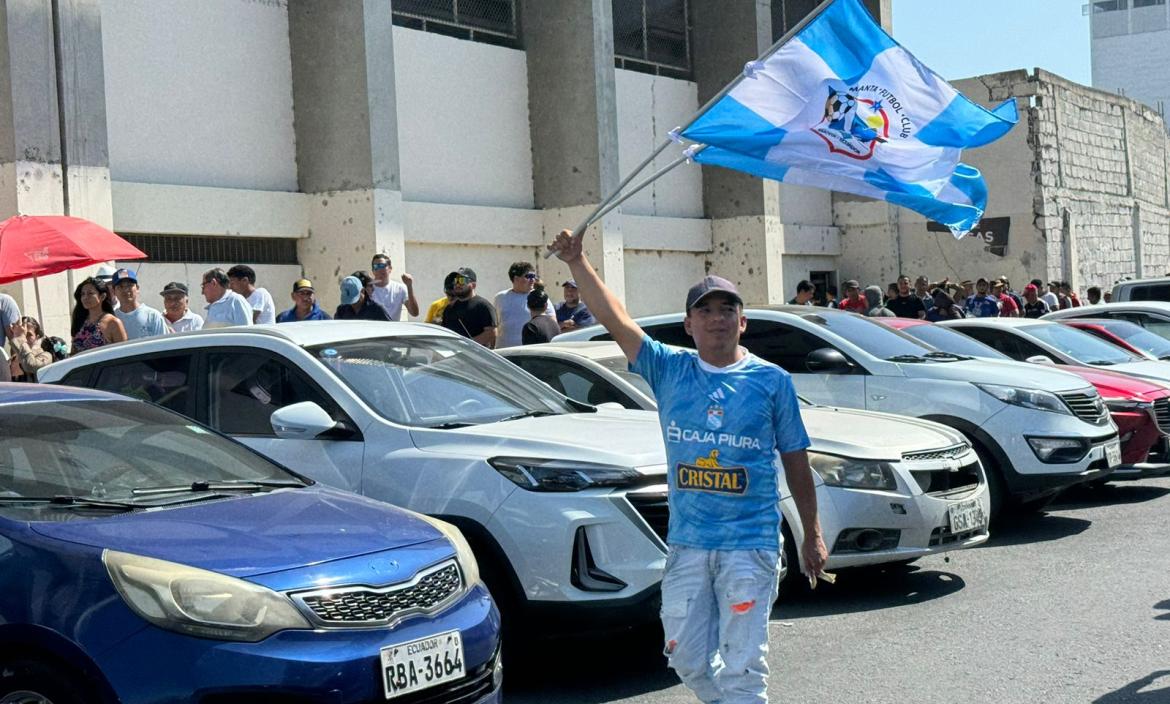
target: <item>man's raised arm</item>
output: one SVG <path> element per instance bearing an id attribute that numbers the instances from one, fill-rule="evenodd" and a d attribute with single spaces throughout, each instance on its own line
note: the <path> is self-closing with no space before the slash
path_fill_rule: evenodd
<path id="1" fill-rule="evenodd" d="M 606 328 L 631 363 L 636 361 L 645 333 L 631 318 L 621 302 L 607 287 L 589 263 L 582 251 L 582 240 L 567 230 L 562 230 L 548 248 L 567 264 L 577 285 L 580 296 L 597 322 Z"/>

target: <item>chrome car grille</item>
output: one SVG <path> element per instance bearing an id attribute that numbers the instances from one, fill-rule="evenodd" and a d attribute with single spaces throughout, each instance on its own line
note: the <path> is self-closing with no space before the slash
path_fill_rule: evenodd
<path id="1" fill-rule="evenodd" d="M 1060 396 L 1076 417 L 1094 424 L 1105 424 L 1108 419 L 1108 410 L 1098 394 L 1072 393 L 1061 393 Z"/>
<path id="2" fill-rule="evenodd" d="M 980 528 L 958 533 L 952 533 L 948 527 L 936 527 L 932 532 L 929 541 L 929 546 L 933 547 L 966 541 L 987 533 L 987 528 Z"/>
<path id="3" fill-rule="evenodd" d="M 970 450 L 970 446 L 966 444 L 961 444 L 937 450 L 918 452 L 902 453 L 902 461 L 918 461 L 952 459 L 962 456 Z"/>
<path id="4" fill-rule="evenodd" d="M 308 609 L 319 624 L 327 626 L 344 627 L 389 624 L 411 614 L 430 612 L 461 591 L 463 581 L 458 565 L 452 560 L 421 571 L 411 581 L 382 587 L 357 586 L 332 588 L 289 594 L 294 600 Z"/>
<path id="5" fill-rule="evenodd" d="M 1170 434 L 1170 398 L 1163 398 L 1153 401 L 1153 411 L 1158 428 L 1165 434 Z"/>

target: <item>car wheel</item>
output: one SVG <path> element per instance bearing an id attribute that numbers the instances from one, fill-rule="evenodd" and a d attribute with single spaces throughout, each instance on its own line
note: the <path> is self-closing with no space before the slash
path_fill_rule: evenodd
<path id="1" fill-rule="evenodd" d="M 786 568 L 786 575 L 784 580 L 780 583 L 778 591 L 778 599 L 784 599 L 806 594 L 810 591 L 807 580 L 801 572 L 801 566 L 797 544 L 786 522 L 782 524 L 783 548 L 783 554 L 782 558 L 785 562 Z"/>
<path id="2" fill-rule="evenodd" d="M 41 662 L 32 660 L 12 660 L 0 664 L 0 704 L 87 704 L 91 701 L 73 684 L 71 675 L 56 668 Z"/>
<path id="3" fill-rule="evenodd" d="M 1035 513 L 1043 511 L 1058 496 L 1059 492 L 1055 492 L 1044 496 L 1040 498 L 1019 502 L 1016 507 L 1020 513 Z"/>

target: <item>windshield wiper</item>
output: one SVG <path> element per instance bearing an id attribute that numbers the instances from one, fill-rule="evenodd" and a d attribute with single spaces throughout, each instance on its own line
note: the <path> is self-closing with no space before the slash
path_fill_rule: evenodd
<path id="1" fill-rule="evenodd" d="M 286 487 L 303 487 L 308 485 L 302 482 L 290 479 L 284 480 L 237 480 L 210 481 L 204 480 L 182 485 L 131 489 L 131 494 L 135 496 L 143 496 L 185 492 L 194 492 L 251 491 L 263 490 Z"/>
<path id="2" fill-rule="evenodd" d="M 1096 360 L 1087 362 L 1087 364 L 1094 366 L 1111 366 L 1117 364 L 1111 361 L 1105 360 Z"/>
<path id="3" fill-rule="evenodd" d="M 105 508 L 123 510 L 132 510 L 144 507 L 134 503 L 96 499 L 71 495 L 55 495 L 57 496 L 33 497 L 0 497 L 0 504 L 50 504 L 55 506 Z"/>
<path id="4" fill-rule="evenodd" d="M 540 417 L 552 415 L 556 415 L 555 413 L 545 410 L 531 410 L 498 419 L 496 422 L 503 422 L 533 417 Z"/>
<path id="5" fill-rule="evenodd" d="M 884 359 L 887 361 L 902 363 L 920 363 L 926 361 L 924 357 L 922 356 L 910 354 L 904 354 L 898 355 Z"/>
<path id="6" fill-rule="evenodd" d="M 974 359 L 973 357 L 969 356 L 952 353 L 941 351 L 933 351 L 925 354 L 924 357 L 935 359 L 949 359 L 958 361 L 962 361 Z"/>
<path id="7" fill-rule="evenodd" d="M 475 424 L 466 422 L 451 421 L 453 422 L 447 422 L 426 426 L 425 427 L 429 429 L 453 429 L 467 427 Z"/>
<path id="8" fill-rule="evenodd" d="M 1168 355 L 1163 355 L 1158 357 L 1159 362 L 1160 361 L 1165 361 L 1170 360 L 1170 354 L 1166 354 Z"/>

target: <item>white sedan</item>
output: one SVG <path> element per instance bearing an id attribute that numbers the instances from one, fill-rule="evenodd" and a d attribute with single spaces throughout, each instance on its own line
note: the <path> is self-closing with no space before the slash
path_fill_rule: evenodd
<path id="1" fill-rule="evenodd" d="M 814 406 L 802 400 L 802 417 L 811 441 L 810 462 L 815 471 L 822 528 L 830 551 L 828 569 L 911 560 L 928 554 L 977 545 L 988 539 L 989 498 L 983 471 L 975 452 L 962 436 L 948 427 L 925 420 L 874 412 Z M 652 392 L 641 377 L 629 371 L 622 350 L 613 342 L 555 342 L 500 350 L 500 354 L 572 399 L 588 403 L 657 410 Z M 793 564 L 802 531 L 795 505 L 786 487 L 782 484 L 785 544 L 789 564 Z M 665 527 L 666 504 L 664 486 L 651 490 L 661 493 L 661 527 Z"/>

